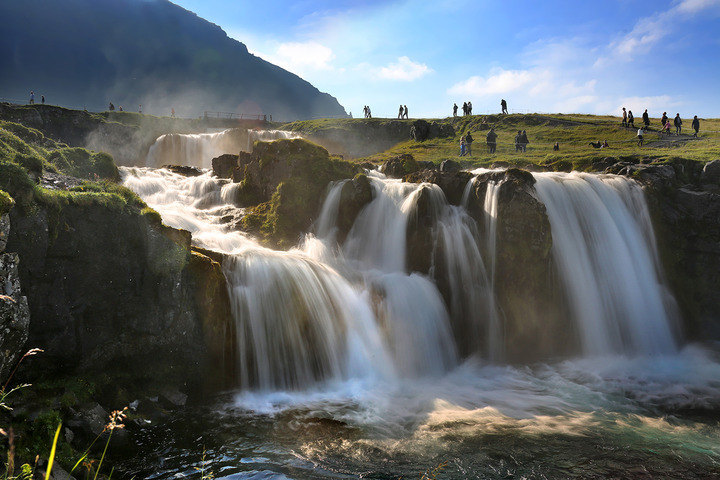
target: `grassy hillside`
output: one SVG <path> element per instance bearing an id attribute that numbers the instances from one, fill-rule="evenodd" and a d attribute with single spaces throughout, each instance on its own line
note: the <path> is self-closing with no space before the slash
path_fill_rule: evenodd
<path id="1" fill-rule="evenodd" d="M 592 163 L 608 157 L 638 161 L 645 159 L 659 161 L 680 157 L 704 162 L 720 158 L 720 119 L 701 119 L 701 128 L 699 138 L 691 138 L 690 118 L 684 118 L 683 131 L 688 134 L 678 137 L 674 135 L 660 137 L 658 133 L 660 119 L 651 119 L 651 126 L 645 137 L 645 146 L 637 146 L 636 129 L 623 128 L 618 117 L 583 115 L 567 115 L 515 114 L 507 115 L 472 116 L 440 119 L 439 122 L 452 124 L 455 130 L 455 137 L 429 139 L 419 143 L 408 138 L 383 151 L 357 160 L 364 161 L 381 162 L 388 158 L 405 153 L 410 153 L 419 161 L 431 161 L 438 163 L 446 159 L 461 160 L 465 166 L 488 166 L 498 162 L 507 162 L 513 165 L 528 166 L 532 164 L 565 170 L 571 167 L 582 170 L 588 169 Z M 324 120 L 302 122 L 302 131 L 314 134 L 333 128 L 347 130 L 366 128 L 364 119 L 338 121 Z M 482 121 L 494 128 L 498 136 L 496 153 L 492 155 L 487 153 L 485 142 L 486 128 Z M 475 139 L 472 156 L 459 157 L 460 138 L 470 131 Z M 526 130 L 530 142 L 526 153 L 516 153 L 513 140 L 518 130 Z M 590 146 L 588 142 L 608 140 L 609 148 L 597 149 Z M 559 142 L 561 149 L 557 152 L 552 151 L 554 142 Z M 298 122 L 287 127 L 298 129 Z"/>

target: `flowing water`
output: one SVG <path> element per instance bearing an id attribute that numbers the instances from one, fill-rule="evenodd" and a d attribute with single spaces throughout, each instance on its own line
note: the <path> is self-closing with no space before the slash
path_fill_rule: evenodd
<path id="1" fill-rule="evenodd" d="M 641 190 L 632 181 L 619 177 L 578 174 L 536 174 L 538 196 L 546 205 L 554 239 L 554 256 L 583 345 L 583 358 L 526 366 L 502 364 L 502 314 L 496 311 L 493 282 L 499 183 L 487 186 L 483 236 L 463 206 L 450 206 L 436 185 L 407 184 L 370 172 L 374 198 L 359 214 L 342 245 L 337 243 L 337 220 L 342 182 L 331 187 L 313 230 L 297 248 L 286 252 L 268 250 L 223 222 L 243 213 L 228 202 L 233 185 L 210 175 L 188 178 L 161 169 L 123 168 L 124 183 L 160 213 L 167 224 L 192 231 L 194 244 L 228 254 L 223 266 L 232 303 L 238 349 L 238 389 L 217 396 L 209 405 L 193 408 L 143 433 L 138 446 L 140 454 L 121 465 L 123 474 L 140 478 L 201 478 L 199 468 L 221 479 L 420 478 L 423 472 L 442 466 L 439 478 L 720 478 L 720 448 L 717 410 L 720 405 L 720 366 L 714 352 L 695 346 L 679 346 L 672 299 L 664 288 L 651 226 Z M 407 241 L 420 217 L 430 239 L 427 254 L 432 260 L 427 275 L 409 271 Z"/>

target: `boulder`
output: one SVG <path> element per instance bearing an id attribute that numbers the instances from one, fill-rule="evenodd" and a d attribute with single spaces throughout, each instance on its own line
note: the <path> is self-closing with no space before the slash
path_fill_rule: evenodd
<path id="1" fill-rule="evenodd" d="M 453 205 L 460 205 L 466 187 L 468 183 L 473 177 L 471 173 L 466 171 L 446 172 L 435 170 L 422 170 L 406 176 L 402 179 L 407 182 L 418 183 L 432 183 L 437 185 L 441 188 L 448 202 Z"/>
<path id="2" fill-rule="evenodd" d="M 220 178 L 231 178 L 234 170 L 238 165 L 239 156 L 231 154 L 224 154 L 212 159 L 212 168 L 214 175 Z"/>
<path id="3" fill-rule="evenodd" d="M 27 298 L 22 295 L 18 271 L 19 259 L 18 255 L 14 253 L 0 254 L 0 353 L 0 382 L 4 383 L 17 363 L 25 352 L 25 345 L 29 335 L 30 313 Z"/>
<path id="4" fill-rule="evenodd" d="M 204 172 L 199 168 L 191 166 L 183 165 L 163 165 L 162 168 L 169 170 L 174 173 L 184 176 L 189 177 L 194 177 L 202 175 Z"/>
<path id="5" fill-rule="evenodd" d="M 447 137 L 454 136 L 455 132 L 451 124 L 442 124 L 435 121 L 430 123 L 425 120 L 419 119 L 413 122 L 410 131 L 410 137 L 416 141 L 424 141 L 430 139 L 441 137 Z"/>
<path id="6" fill-rule="evenodd" d="M 337 239 L 338 243 L 342 244 L 353 225 L 358 215 L 367 204 L 371 202 L 374 196 L 374 191 L 370 182 L 367 176 L 363 174 L 358 174 L 352 180 L 346 181 L 341 190 L 339 204 L 337 220 Z"/>
<path id="7" fill-rule="evenodd" d="M 452 173 L 460 171 L 462 168 L 460 164 L 453 160 L 447 159 L 443 160 L 440 166 L 440 171 L 447 173 Z"/>
<path id="8" fill-rule="evenodd" d="M 407 249 L 406 252 L 406 264 L 409 271 L 414 271 L 426 274 L 429 272 L 432 262 L 435 233 L 435 226 L 438 214 L 429 186 L 423 186 L 417 195 L 416 203 L 408 218 L 406 234 Z"/>
<path id="9" fill-rule="evenodd" d="M 700 176 L 700 182 L 703 184 L 711 184 L 720 186 L 720 160 L 714 160 L 705 164 L 703 168 L 702 172 Z"/>
<path id="10" fill-rule="evenodd" d="M 504 349 L 505 360 L 513 362 L 531 362 L 578 352 L 579 344 L 565 308 L 565 302 L 554 269 L 552 257 L 552 235 L 545 207 L 538 199 L 534 189 L 535 179 L 529 171 L 512 168 L 502 172 L 491 172 L 477 176 L 468 199 L 468 211 L 478 224 L 481 237 L 487 236 L 484 207 L 487 188 L 490 182 L 499 183 L 495 250 L 495 288 L 498 310 L 503 317 L 504 331 Z M 490 258 L 491 252 L 485 252 L 485 258 Z"/>
<path id="11" fill-rule="evenodd" d="M 380 171 L 390 178 L 402 178 L 406 175 L 414 173 L 420 169 L 412 154 L 402 154 L 397 156 L 396 156 L 389 159 L 381 166 Z"/>

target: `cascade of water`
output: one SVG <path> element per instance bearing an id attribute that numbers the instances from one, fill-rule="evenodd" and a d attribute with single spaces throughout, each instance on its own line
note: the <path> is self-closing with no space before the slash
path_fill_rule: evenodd
<path id="1" fill-rule="evenodd" d="M 302 137 L 294 132 L 281 130 L 256 130 L 248 130 L 248 140 L 247 151 L 252 151 L 254 143 L 257 141 L 271 141 L 281 139 L 294 139 Z"/>
<path id="2" fill-rule="evenodd" d="M 495 274 L 496 270 L 498 206 L 499 194 L 502 182 L 489 181 L 487 185 L 483 208 L 485 215 L 485 242 L 487 255 L 486 257 L 489 271 L 487 276 L 489 285 L 488 289 L 489 338 L 488 351 L 491 359 L 497 359 L 500 355 L 499 349 L 502 344 L 500 319 L 497 310 L 495 292 Z"/>
<path id="3" fill-rule="evenodd" d="M 220 132 L 193 134 L 168 134 L 160 136 L 149 149 L 146 161 L 147 167 L 158 167 L 169 164 L 194 166 L 200 168 L 211 168 L 211 159 L 226 153 L 236 153 L 244 148 L 245 129 L 227 129 Z"/>
<path id="4" fill-rule="evenodd" d="M 593 175 L 574 172 L 570 174 L 558 173 L 535 173 L 537 195 L 546 206 L 553 237 L 553 254 L 565 286 L 574 318 L 578 323 L 584 351 L 589 354 L 625 353 L 656 354 L 673 352 L 676 348 L 673 333 L 673 319 L 667 304 L 671 297 L 666 294 L 660 278 L 656 249 L 648 212 L 640 186 L 625 177 Z"/>

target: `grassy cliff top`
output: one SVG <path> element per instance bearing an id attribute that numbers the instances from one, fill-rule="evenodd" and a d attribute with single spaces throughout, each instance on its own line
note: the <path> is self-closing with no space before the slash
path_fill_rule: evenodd
<path id="1" fill-rule="evenodd" d="M 381 152 L 358 160 L 380 162 L 399 154 L 410 153 L 419 161 L 431 161 L 438 163 L 446 159 L 462 160 L 466 166 L 488 166 L 496 162 L 506 162 L 512 165 L 527 166 L 533 164 L 551 165 L 559 163 L 571 164 L 574 168 L 584 170 L 595 161 L 610 157 L 638 161 L 644 159 L 659 161 L 680 157 L 703 162 L 720 159 L 720 119 L 700 119 L 700 133 L 697 139 L 692 137 L 691 118 L 683 118 L 683 136 L 670 135 L 659 136 L 660 118 L 652 118 L 650 127 L 645 136 L 645 144 L 641 147 L 637 145 L 637 129 L 641 124 L 641 119 L 636 117 L 635 128 L 623 128 L 619 117 L 574 114 L 570 115 L 556 114 L 514 114 L 510 115 L 482 115 L 464 116 L 426 120 L 453 125 L 455 136 L 417 142 L 408 138 Z M 315 135 L 327 130 L 338 129 L 350 131 L 367 129 L 370 125 L 380 129 L 400 120 L 390 119 L 322 119 L 286 124 L 283 128 Z M 526 130 L 530 142 L 525 153 L 515 152 L 514 138 L 519 130 Z M 472 155 L 460 158 L 460 138 L 470 132 L 474 139 Z M 491 155 L 487 153 L 485 134 L 491 125 L 497 134 L 497 152 Z M 598 149 L 592 147 L 588 143 L 607 140 L 611 147 Z M 559 142 L 560 150 L 555 152 L 552 145 Z"/>

